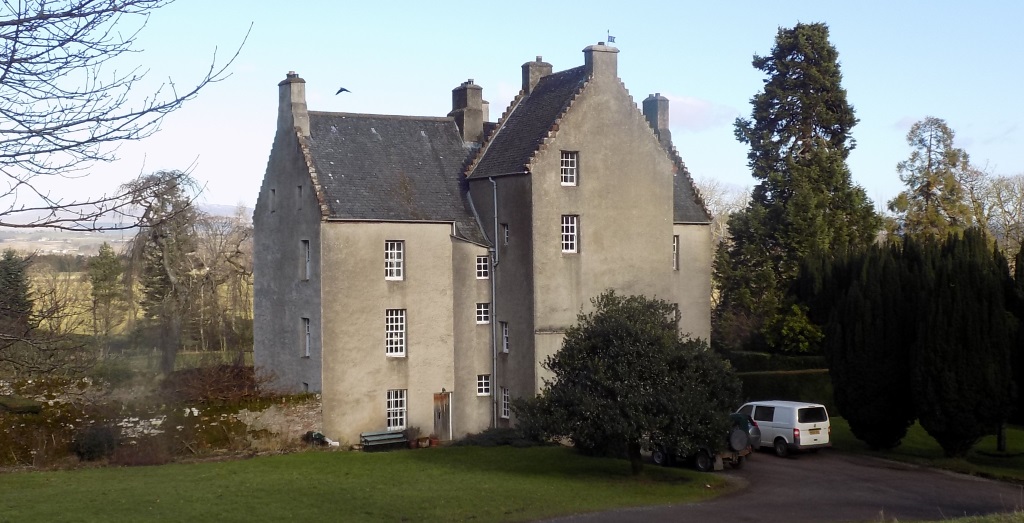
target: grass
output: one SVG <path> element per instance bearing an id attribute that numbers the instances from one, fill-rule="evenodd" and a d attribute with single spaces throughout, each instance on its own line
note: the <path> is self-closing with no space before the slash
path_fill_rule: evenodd
<path id="1" fill-rule="evenodd" d="M 626 461 L 583 457 L 564 447 L 516 448 L 452 447 L 379 453 L 339 452 L 309 452 L 233 461 L 127 468 L 99 468 L 49 472 L 20 472 L 0 475 L 0 521 L 98 521 L 121 520 L 171 521 L 330 520 L 359 521 L 523 521 L 623 507 L 691 502 L 707 499 L 732 490 L 723 477 L 672 468 L 646 467 L 642 475 L 632 478 Z"/>
<path id="2" fill-rule="evenodd" d="M 1018 512 L 995 514 L 960 518 L 949 520 L 943 520 L 943 523 L 1024 523 L 1024 512 Z"/>
<path id="3" fill-rule="evenodd" d="M 1007 453 L 996 452 L 996 436 L 986 436 L 963 458 L 947 458 L 936 441 L 917 423 L 910 427 L 900 446 L 886 451 L 872 451 L 862 442 L 854 437 L 846 420 L 839 417 L 831 417 L 833 447 L 840 450 L 906 462 L 1017 483 L 1024 483 L 1024 427 L 1007 426 Z"/>

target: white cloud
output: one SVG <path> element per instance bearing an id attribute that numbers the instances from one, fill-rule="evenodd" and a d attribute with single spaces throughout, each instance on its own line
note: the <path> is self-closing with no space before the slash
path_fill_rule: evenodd
<path id="1" fill-rule="evenodd" d="M 685 96 L 677 96 L 665 94 L 664 96 L 670 100 L 670 125 L 672 129 L 691 132 L 698 132 L 726 125 L 731 125 L 740 114 L 738 110 L 730 106 L 718 104 L 709 100 Z"/>

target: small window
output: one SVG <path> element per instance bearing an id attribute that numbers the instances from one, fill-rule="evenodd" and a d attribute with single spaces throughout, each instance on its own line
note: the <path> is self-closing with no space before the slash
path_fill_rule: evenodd
<path id="1" fill-rule="evenodd" d="M 673 270 L 679 270 L 679 238 L 678 234 L 673 236 L 672 253 L 672 266 Z"/>
<path id="2" fill-rule="evenodd" d="M 387 390 L 386 415 L 386 427 L 388 431 L 399 431 L 406 429 L 407 407 L 406 399 L 407 393 L 406 389 Z"/>
<path id="3" fill-rule="evenodd" d="M 578 152 L 572 151 L 562 151 L 560 163 L 560 178 L 562 186 L 577 186 L 578 168 L 577 160 L 578 158 Z"/>
<path id="4" fill-rule="evenodd" d="M 300 278 L 307 281 L 310 277 L 311 271 L 311 248 L 309 240 L 301 240 L 300 256 L 302 257 L 303 261 L 301 267 L 301 271 Z"/>
<path id="5" fill-rule="evenodd" d="M 489 269 L 490 265 L 488 256 L 476 256 L 476 279 L 489 279 Z"/>
<path id="6" fill-rule="evenodd" d="M 311 323 L 309 318 L 302 318 L 303 340 L 303 357 L 308 358 L 311 356 L 311 344 L 312 340 L 311 329 Z"/>
<path id="7" fill-rule="evenodd" d="M 752 405 L 747 404 L 740 408 L 739 412 L 747 416 L 748 416 L 752 417 L 753 407 Z"/>
<path id="8" fill-rule="evenodd" d="M 561 220 L 561 251 L 564 253 L 578 253 L 579 217 L 576 215 L 562 215 Z"/>
<path id="9" fill-rule="evenodd" d="M 822 423 L 828 421 L 828 416 L 824 407 L 810 407 L 798 409 L 798 422 L 803 423 Z"/>
<path id="10" fill-rule="evenodd" d="M 502 231 L 503 237 L 503 241 L 504 245 L 508 245 L 509 244 L 510 236 L 509 228 L 508 224 L 501 224 Z"/>
<path id="11" fill-rule="evenodd" d="M 404 357 L 406 350 L 406 309 L 387 309 L 385 317 L 386 324 L 385 335 L 385 339 L 386 355 L 393 357 Z"/>
<path id="12" fill-rule="evenodd" d="M 385 242 L 385 280 L 404 280 L 404 241 L 394 241 L 390 240 Z"/>
<path id="13" fill-rule="evenodd" d="M 308 393 L 309 391 L 309 383 L 307 382 L 303 382 L 302 384 L 302 388 L 304 393 Z"/>
<path id="14" fill-rule="evenodd" d="M 772 422 L 774 419 L 774 415 L 775 407 L 767 406 L 757 406 L 754 411 L 753 419 L 756 421 L 761 421 Z"/>
<path id="15" fill-rule="evenodd" d="M 508 322 L 500 322 L 501 329 L 502 343 L 502 352 L 507 354 L 509 351 L 509 329 Z"/>
<path id="16" fill-rule="evenodd" d="M 508 387 L 501 387 L 501 418 L 506 419 L 510 419 L 510 393 Z"/>
<path id="17" fill-rule="evenodd" d="M 476 324 L 490 324 L 490 303 L 476 303 Z"/>
<path id="18" fill-rule="evenodd" d="M 276 212 L 276 189 L 270 189 L 270 211 L 271 213 Z"/>
<path id="19" fill-rule="evenodd" d="M 490 374 L 482 374 L 477 376 L 477 396 L 489 396 L 491 392 L 490 389 Z"/>
<path id="20" fill-rule="evenodd" d="M 303 186 L 298 184 L 296 194 L 296 209 L 301 211 L 302 207 Z"/>

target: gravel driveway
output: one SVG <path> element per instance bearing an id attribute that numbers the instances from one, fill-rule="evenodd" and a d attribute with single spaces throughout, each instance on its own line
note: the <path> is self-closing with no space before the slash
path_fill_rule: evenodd
<path id="1" fill-rule="evenodd" d="M 562 523 L 677 522 L 685 521 L 780 523 L 856 521 L 928 520 L 934 521 L 970 515 L 1009 511 L 1024 507 L 1024 487 L 878 459 L 824 450 L 814 454 L 803 454 L 784 459 L 762 451 L 752 455 L 743 469 L 718 472 L 744 484 L 743 490 L 708 502 L 694 504 L 638 508 L 560 518 L 550 521 Z"/>

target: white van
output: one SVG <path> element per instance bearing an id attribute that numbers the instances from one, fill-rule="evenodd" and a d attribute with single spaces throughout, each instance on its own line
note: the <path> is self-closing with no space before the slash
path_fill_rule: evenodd
<path id="1" fill-rule="evenodd" d="M 773 447 L 777 455 L 781 457 L 788 455 L 790 451 L 831 447 L 830 437 L 831 429 L 827 411 L 824 405 L 789 401 L 756 401 L 744 404 L 737 412 L 750 416 L 757 423 L 761 433 L 760 447 Z"/>

